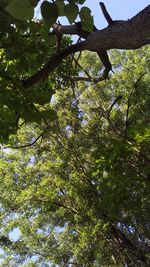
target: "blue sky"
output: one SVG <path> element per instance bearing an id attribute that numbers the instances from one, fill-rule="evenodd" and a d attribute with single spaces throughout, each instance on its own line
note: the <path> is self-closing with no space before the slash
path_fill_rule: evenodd
<path id="1" fill-rule="evenodd" d="M 101 1 L 105 4 L 108 11 L 112 18 L 112 19 L 116 20 L 119 19 L 124 20 L 129 19 L 143 9 L 150 4 L 150 0 L 106 0 Z M 96 25 L 99 29 L 104 27 L 107 26 L 107 21 L 106 23 L 105 19 L 102 14 L 99 4 L 100 0 L 86 0 L 85 4 L 92 10 L 92 15 L 94 15 L 94 19 L 95 27 Z"/>

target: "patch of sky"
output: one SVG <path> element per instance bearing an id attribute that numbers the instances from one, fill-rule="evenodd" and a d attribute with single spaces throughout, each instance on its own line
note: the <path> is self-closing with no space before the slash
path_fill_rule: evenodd
<path id="1" fill-rule="evenodd" d="M 28 163 L 27 166 L 33 166 L 35 162 L 35 156 L 33 154 L 30 158 Z"/>
<path id="2" fill-rule="evenodd" d="M 11 151 L 11 149 L 10 148 L 6 148 L 1 145 L 0 144 L 1 148 L 0 146 L 1 151 L 7 153 L 5 154 L 9 154 Z"/>
<path id="3" fill-rule="evenodd" d="M 125 230 L 126 231 L 131 234 L 135 232 L 135 227 L 134 227 L 130 225 L 126 225 L 120 222 L 117 223 L 117 228 L 121 229 L 119 228 L 121 228 Z"/>
<path id="4" fill-rule="evenodd" d="M 20 237 L 21 232 L 20 231 L 19 227 L 15 227 L 14 229 L 9 232 L 9 239 L 14 242 L 18 241 Z"/>
<path id="5" fill-rule="evenodd" d="M 4 254 L 4 250 L 0 248 L 0 258 L 1 256 L 2 255 Z"/>

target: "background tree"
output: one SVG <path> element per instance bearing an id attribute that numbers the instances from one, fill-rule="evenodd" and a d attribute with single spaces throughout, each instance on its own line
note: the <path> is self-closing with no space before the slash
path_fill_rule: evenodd
<path id="1" fill-rule="evenodd" d="M 142 49 L 128 52 L 115 50 L 110 56 L 111 61 L 115 66 L 115 73 L 110 80 L 90 84 L 84 81 L 74 81 L 79 74 L 90 78 L 99 76 L 103 67 L 99 68 L 99 58 L 88 52 L 72 66 L 72 79 L 65 84 L 61 78 L 55 85 L 60 86 L 62 90 L 57 90 L 49 106 L 57 115 L 56 120 L 47 119 L 47 125 L 43 119 L 40 124 L 28 122 L 21 127 L 16 136 L 12 136 L 10 141 L 13 147 L 21 147 L 16 150 L 11 149 L 10 153 L 1 152 L 0 172 L 1 186 L 0 190 L 1 200 L 1 245 L 5 251 L 3 266 L 48 266 L 148 266 L 150 254 L 149 247 L 149 183 L 150 179 L 148 166 L 149 160 L 149 109 L 150 105 L 149 83 L 149 46 Z M 14 241 L 11 232 L 17 228 L 19 232 L 18 239 Z M 60 68 L 60 73 L 66 65 Z"/>

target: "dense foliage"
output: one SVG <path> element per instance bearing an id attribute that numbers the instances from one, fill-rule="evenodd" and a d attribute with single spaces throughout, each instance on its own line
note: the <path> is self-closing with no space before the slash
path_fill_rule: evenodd
<path id="1" fill-rule="evenodd" d="M 48 34 L 50 26 L 55 22 L 58 16 L 67 16 L 70 22 L 73 21 L 70 17 L 72 13 L 68 10 L 78 9 L 73 18 L 74 20 L 79 12 L 81 17 L 90 16 L 90 12 L 86 7 L 82 7 L 79 11 L 75 2 L 81 4 L 85 1 L 70 1 L 65 6 L 64 1 L 59 0 L 54 3 L 37 1 L 21 0 L 4 0 L 0 2 L 0 83 L 1 90 L 0 93 L 0 121 L 1 125 L 0 130 L 0 141 L 5 143 L 8 139 L 10 134 L 16 133 L 19 126 L 19 121 L 21 117 L 25 122 L 32 121 L 40 122 L 50 117 L 52 121 L 56 118 L 54 111 L 43 105 L 48 103 L 56 87 L 55 79 L 56 75 L 53 73 L 48 81 L 43 81 L 32 88 L 24 89 L 22 81 L 30 76 L 38 70 L 47 60 L 50 57 L 56 52 L 56 40 L 54 36 Z M 32 20 L 34 13 L 34 7 L 36 7 L 35 13 L 38 17 L 38 9 L 40 9 L 40 3 L 42 11 L 44 9 L 44 16 L 46 23 L 38 23 Z M 66 63 L 62 63 L 60 68 L 57 70 L 57 74 L 64 80 L 68 75 L 67 71 L 68 67 L 67 60 Z M 70 41 L 68 39 L 64 39 L 62 43 L 62 48 L 68 46 Z M 46 20 L 45 16 L 51 18 L 51 22 Z M 86 27 L 90 27 L 89 23 Z M 47 5 L 46 9 L 43 6 Z"/>
<path id="2" fill-rule="evenodd" d="M 49 122 L 45 130 L 45 122 L 39 124 L 29 123 L 21 127 L 16 136 L 11 138 L 12 146 L 27 146 L 16 150 L 1 151 L 0 173 L 1 181 L 0 193 L 1 197 L 1 245 L 4 250 L 4 263 L 0 266 L 118 266 L 148 266 L 149 256 L 149 185 L 150 179 L 148 170 L 149 156 L 149 117 L 150 97 L 149 58 L 150 50 L 148 46 L 142 49 L 132 52 L 114 51 L 111 55 L 111 59 L 115 66 L 115 73 L 109 81 L 105 81 L 95 84 L 90 84 L 83 82 L 71 83 L 67 85 L 61 85 L 61 90 L 57 90 L 49 105 L 57 114 L 57 119 Z M 80 62 L 84 69 L 77 69 L 81 76 L 88 72 L 92 76 L 97 76 L 101 70 L 96 56 L 85 53 Z"/>

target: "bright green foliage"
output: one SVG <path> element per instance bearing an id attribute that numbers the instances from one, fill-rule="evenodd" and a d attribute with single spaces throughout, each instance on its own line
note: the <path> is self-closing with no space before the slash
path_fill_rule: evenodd
<path id="1" fill-rule="evenodd" d="M 146 47 L 135 51 L 115 51 L 110 55 L 115 71 L 110 80 L 101 82 L 97 84 L 89 84 L 82 82 L 65 84 L 62 90 L 57 90 L 49 107 L 58 113 L 54 121 L 50 121 L 45 131 L 45 121 L 38 124 L 29 123 L 21 127 L 16 136 L 11 138 L 12 146 L 17 146 L 33 142 L 36 138 L 40 137 L 34 145 L 22 149 L 6 151 L 1 151 L 0 171 L 1 221 L 1 235 L 0 239 L 1 245 L 5 251 L 3 266 L 58 266 L 102 267 L 150 266 L 149 239 L 149 223 L 150 191 L 149 163 L 150 159 L 149 142 L 150 83 L 149 72 L 150 67 L 149 62 L 150 48 Z M 98 76 L 102 70 L 97 57 L 85 52 L 80 62 L 84 70 L 92 76 Z M 14 241 L 11 234 L 12 229 L 19 229 L 18 239 Z M 80 75 L 85 75 L 83 70 L 76 69 Z"/>

